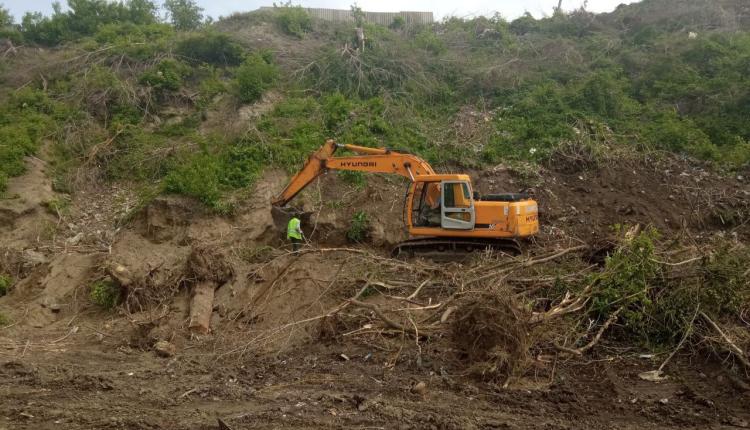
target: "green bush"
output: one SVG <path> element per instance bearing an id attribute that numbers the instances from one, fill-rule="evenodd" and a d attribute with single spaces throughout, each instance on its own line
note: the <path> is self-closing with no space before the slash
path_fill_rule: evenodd
<path id="1" fill-rule="evenodd" d="M 0 4 L 0 29 L 5 29 L 14 25 L 14 19 L 10 12 Z"/>
<path id="2" fill-rule="evenodd" d="M 540 26 L 536 19 L 527 11 L 525 14 L 511 22 L 509 27 L 511 31 L 517 35 L 521 36 L 531 32 L 538 31 Z"/>
<path id="3" fill-rule="evenodd" d="M 13 17 L 8 10 L 4 8 L 2 4 L 0 4 L 0 39 L 6 38 L 10 40 L 15 43 L 20 43 L 22 38 L 22 37 L 15 24 Z"/>
<path id="4" fill-rule="evenodd" d="M 24 88 L 8 97 L 4 105 L 0 107 L 0 193 L 6 189 L 8 178 L 22 174 L 25 170 L 25 162 L 24 157 L 34 155 L 41 145 L 41 141 L 46 134 L 53 130 L 56 116 L 63 114 L 58 104 L 51 101 L 46 94 L 41 91 L 30 88 Z"/>
<path id="5" fill-rule="evenodd" d="M 190 74 L 190 68 L 178 61 L 173 59 L 165 59 L 160 62 L 149 70 L 143 73 L 140 79 L 141 83 L 150 86 L 156 90 L 158 94 L 175 91 L 179 90 L 183 84 L 184 78 Z"/>
<path id="6" fill-rule="evenodd" d="M 153 24 L 157 22 L 157 7 L 151 0 L 132 0 L 124 2 L 111 2 L 100 0 L 67 0 L 67 11 L 58 3 L 53 4 L 54 13 L 48 17 L 38 13 L 29 12 L 23 16 L 21 27 L 21 31 L 25 39 L 32 42 L 48 45 L 55 45 L 63 42 L 75 40 L 84 36 L 94 35 L 100 27 L 108 24 L 129 23 L 140 25 Z"/>
<path id="7" fill-rule="evenodd" d="M 393 30 L 400 30 L 404 28 L 406 24 L 406 21 L 403 16 L 398 15 L 393 18 L 393 19 L 390 25 L 389 23 L 389 28 Z"/>
<path id="8" fill-rule="evenodd" d="M 220 181 L 221 175 L 221 164 L 216 156 L 206 153 L 199 153 L 179 162 L 175 168 L 169 172 L 165 179 L 165 188 L 167 192 L 182 194 L 196 198 L 211 208 L 218 209 L 222 208 L 221 198 L 222 194 Z"/>
<path id="9" fill-rule="evenodd" d="M 0 274 L 0 297 L 7 295 L 10 290 L 10 289 L 13 284 L 13 278 L 8 275 Z"/>
<path id="10" fill-rule="evenodd" d="M 242 64 L 237 69 L 235 73 L 235 93 L 239 101 L 243 103 L 252 103 L 260 99 L 265 91 L 272 86 L 278 77 L 278 69 L 259 53 L 255 53 L 248 56 Z"/>
<path id="11" fill-rule="evenodd" d="M 121 296 L 121 289 L 115 282 L 109 279 L 103 279 L 93 283 L 90 287 L 89 296 L 91 301 L 95 304 L 106 309 L 112 309 L 119 303 Z"/>
<path id="12" fill-rule="evenodd" d="M 617 309 L 621 308 L 619 329 L 620 335 L 634 338 L 649 346 L 669 345 L 678 342 L 689 328 L 699 310 L 713 318 L 720 319 L 739 315 L 750 298 L 750 276 L 746 270 L 750 260 L 750 249 L 728 242 L 720 245 L 713 253 L 702 260 L 694 273 L 690 272 L 690 276 L 667 276 L 673 268 L 662 262 L 656 254 L 656 241 L 659 234 L 653 229 L 649 229 L 622 244 L 606 261 L 604 270 L 587 281 L 594 286 L 590 310 L 600 322 Z"/>
<path id="13" fill-rule="evenodd" d="M 56 197 L 51 200 L 44 202 L 44 206 L 50 214 L 62 217 L 66 215 L 70 212 L 70 208 L 71 202 L 70 197 Z"/>
<path id="14" fill-rule="evenodd" d="M 350 226 L 346 234 L 347 239 L 353 242 L 361 242 L 367 239 L 371 227 L 369 217 L 365 211 L 358 211 L 353 216 L 350 223 Z"/>
<path id="15" fill-rule="evenodd" d="M 328 130 L 333 130 L 340 124 L 348 119 L 353 108 L 352 104 L 345 96 L 338 92 L 324 98 L 323 103 L 323 110 L 325 117 L 326 126 Z"/>
<path id="16" fill-rule="evenodd" d="M 627 330 L 637 335 L 647 333 L 643 326 L 649 323 L 646 308 L 652 304 L 650 290 L 659 280 L 661 273 L 661 266 L 655 259 L 655 241 L 660 236 L 655 229 L 650 228 L 629 239 L 611 255 L 607 257 L 604 271 L 593 276 L 591 282 L 596 285 L 591 304 L 593 310 L 597 315 L 605 318 L 620 306 L 624 309 L 621 317 Z M 624 232 L 621 226 L 618 226 L 618 234 Z"/>
<path id="17" fill-rule="evenodd" d="M 196 105 L 201 109 L 207 109 L 212 104 L 215 97 L 219 95 L 227 92 L 227 86 L 221 78 L 219 71 L 209 66 L 203 70 L 208 74 L 201 81 L 199 85 L 199 98 Z"/>
<path id="18" fill-rule="evenodd" d="M 292 6 L 290 1 L 279 6 L 274 5 L 275 9 L 275 20 L 280 29 L 285 33 L 299 38 L 303 38 L 305 33 L 312 31 L 312 20 L 307 12 L 300 6 Z"/>
<path id="19" fill-rule="evenodd" d="M 252 186 L 259 177 L 265 167 L 269 164 L 268 155 L 269 150 L 256 142 L 243 140 L 231 144 L 217 139 L 209 139 L 200 152 L 186 154 L 175 162 L 173 167 L 165 177 L 164 184 L 166 191 L 196 198 L 219 213 L 229 213 L 233 207 L 222 198 L 226 192 Z"/>
<path id="20" fill-rule="evenodd" d="M 242 63 L 244 56 L 243 49 L 237 44 L 226 34 L 210 32 L 199 33 L 193 34 L 182 40 L 177 44 L 176 51 L 179 55 L 191 60 L 219 66 L 236 66 Z"/>
<path id="21" fill-rule="evenodd" d="M 415 44 L 419 47 L 429 52 L 434 55 L 439 55 L 445 52 L 447 48 L 444 41 L 436 35 L 431 29 L 426 28 L 418 33 L 415 38 Z"/>
<path id="22" fill-rule="evenodd" d="M 164 5 L 169 17 L 170 21 L 175 28 L 182 31 L 194 30 L 201 26 L 203 19 L 203 9 L 193 0 L 165 0 Z"/>

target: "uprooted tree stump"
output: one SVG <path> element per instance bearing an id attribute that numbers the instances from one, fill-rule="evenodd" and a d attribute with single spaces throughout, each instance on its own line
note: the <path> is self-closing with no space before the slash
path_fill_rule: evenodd
<path id="1" fill-rule="evenodd" d="M 532 343 L 529 335 L 528 312 L 524 311 L 513 299 L 512 294 L 502 289 L 477 292 L 466 297 L 455 312 L 459 315 L 452 323 L 453 338 L 461 357 L 472 364 L 471 372 L 484 379 L 503 379 L 507 382 L 510 377 L 522 372 L 528 361 L 529 349 Z"/>
<path id="2" fill-rule="evenodd" d="M 188 259 L 187 270 L 192 276 L 194 281 L 193 294 L 190 307 L 189 329 L 195 333 L 206 334 L 210 332 L 210 321 L 213 308 L 214 294 L 216 289 L 230 280 L 233 275 L 232 269 L 221 254 L 216 249 L 203 246 L 195 246 Z"/>

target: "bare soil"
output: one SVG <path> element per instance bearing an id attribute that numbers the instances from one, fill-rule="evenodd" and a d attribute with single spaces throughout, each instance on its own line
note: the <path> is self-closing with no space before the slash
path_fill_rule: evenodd
<path id="1" fill-rule="evenodd" d="M 374 319 L 373 311 L 347 308 L 338 313 L 351 319 L 324 318 L 375 276 L 395 269 L 410 291 L 422 283 L 425 273 L 384 262 L 387 245 L 402 239 L 401 210 L 404 183 L 374 176 L 363 190 L 343 184 L 330 174 L 301 196 L 300 204 L 309 212 L 304 225 L 316 248 L 341 247 L 351 214 L 364 207 L 373 217 L 372 243 L 355 248 L 356 252 L 318 251 L 288 256 L 268 202 L 286 181 L 283 172 L 268 172 L 233 218 L 213 216 L 192 201 L 172 196 L 159 198 L 125 224 L 134 197 L 126 191 L 93 190 L 74 199 L 69 214 L 57 216 L 44 208 L 55 195 L 33 160 L 28 175 L 14 179 L 11 188 L 28 187 L 18 197 L 0 201 L 1 269 L 17 280 L 7 296 L 0 298 L 0 311 L 9 321 L 0 327 L 0 429 L 219 429 L 218 418 L 231 428 L 325 428 L 482 429 L 497 428 L 538 429 L 745 428 L 750 425 L 750 397 L 747 383 L 708 355 L 681 351 L 665 369 L 669 378 L 661 383 L 642 380 L 637 374 L 657 368 L 670 351 L 650 356 L 639 346 L 604 342 L 582 357 L 566 357 L 535 350 L 525 373 L 506 382 L 479 376 L 464 353 L 460 329 L 449 336 L 427 334 L 417 338 L 386 334 L 360 335 L 367 325 L 348 326 L 346 321 Z M 642 223 L 656 225 L 664 234 L 697 242 L 718 235 L 748 238 L 748 183 L 736 178 L 721 177 L 685 160 L 644 160 L 573 173 L 549 170 L 533 181 L 508 167 L 474 174 L 481 192 L 516 191 L 527 187 L 543 209 L 543 233 L 527 247 L 531 254 L 580 243 L 595 243 L 608 238 L 612 224 Z M 197 281 L 188 264 L 190 253 L 202 245 L 217 249 L 233 273 L 218 280 L 209 335 L 196 337 L 187 330 L 192 287 Z M 121 306 L 104 311 L 90 302 L 88 289 L 92 282 L 110 276 L 118 265 L 131 274 Z M 429 284 L 421 294 L 432 304 L 452 293 L 443 286 Z M 434 267 L 449 274 L 467 269 L 461 263 Z M 158 342 L 167 342 L 173 350 L 157 349 Z M 360 298 L 377 306 L 378 296 Z"/>

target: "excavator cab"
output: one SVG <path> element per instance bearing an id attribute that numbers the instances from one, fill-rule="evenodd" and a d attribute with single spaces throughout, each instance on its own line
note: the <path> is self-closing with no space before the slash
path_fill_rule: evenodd
<path id="1" fill-rule="evenodd" d="M 470 230 L 474 229 L 475 223 L 475 212 L 470 183 L 467 181 L 441 181 L 441 187 L 442 191 L 441 200 L 442 206 L 441 227 L 446 229 L 461 230 Z"/>
<path id="2" fill-rule="evenodd" d="M 475 213 L 470 181 L 456 180 L 442 180 L 422 181 L 420 177 L 413 185 L 412 198 L 412 225 L 418 227 L 437 227 L 455 230 L 473 230 L 475 222 Z"/>

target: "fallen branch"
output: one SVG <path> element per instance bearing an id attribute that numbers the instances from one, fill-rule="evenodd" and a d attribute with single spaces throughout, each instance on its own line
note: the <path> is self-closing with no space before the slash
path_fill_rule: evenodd
<path id="1" fill-rule="evenodd" d="M 562 301 L 556 306 L 545 312 L 537 312 L 533 313 L 529 321 L 530 324 L 536 324 L 548 321 L 561 316 L 576 312 L 584 308 L 589 298 L 586 294 L 587 294 L 591 287 L 589 286 L 582 292 L 580 296 L 576 298 L 572 298 L 569 292 L 566 293 Z"/>
<path id="2" fill-rule="evenodd" d="M 571 353 L 576 355 L 581 356 L 587 351 L 597 344 L 601 338 L 604 332 L 609 328 L 611 324 L 615 322 L 623 308 L 621 307 L 614 311 L 600 328 L 594 337 L 590 342 L 583 346 L 579 348 L 569 348 L 555 344 L 555 348 L 563 352 Z"/>
<path id="3" fill-rule="evenodd" d="M 411 300 L 415 299 L 423 287 L 428 284 L 429 280 L 424 280 L 419 286 L 411 295 L 407 297 L 407 300 Z"/>
<path id="4" fill-rule="evenodd" d="M 356 306 L 372 310 L 388 327 L 398 330 L 405 330 L 404 326 L 394 321 L 384 314 L 384 313 L 377 305 L 363 302 L 351 298 L 348 302 Z"/>
<path id="5" fill-rule="evenodd" d="M 720 327 L 707 315 L 703 311 L 699 312 L 699 313 L 702 318 L 720 335 L 726 344 L 730 352 L 734 354 L 738 359 L 745 367 L 750 368 L 750 361 L 742 349 L 738 347 Z"/>
<path id="6" fill-rule="evenodd" d="M 572 252 L 583 250 L 588 248 L 588 245 L 581 245 L 569 248 L 568 248 L 546 257 L 538 258 L 531 258 L 519 263 L 518 265 L 491 272 L 470 280 L 465 283 L 466 286 L 503 274 L 507 273 L 520 268 L 527 268 L 531 266 L 548 262 L 554 260 Z"/>

